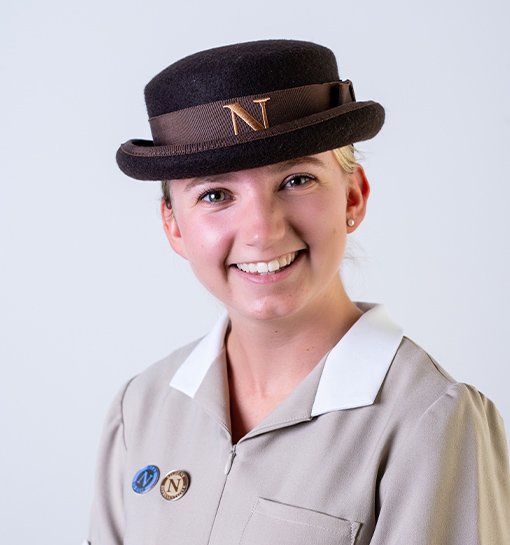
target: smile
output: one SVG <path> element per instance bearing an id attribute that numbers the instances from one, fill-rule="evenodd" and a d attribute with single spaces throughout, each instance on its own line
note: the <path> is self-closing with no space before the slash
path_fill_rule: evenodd
<path id="1" fill-rule="evenodd" d="M 285 254 L 268 262 L 263 262 L 241 263 L 236 264 L 237 268 L 244 272 L 262 274 L 268 274 L 276 272 L 290 265 L 296 258 L 299 252 L 290 252 L 292 253 Z"/>

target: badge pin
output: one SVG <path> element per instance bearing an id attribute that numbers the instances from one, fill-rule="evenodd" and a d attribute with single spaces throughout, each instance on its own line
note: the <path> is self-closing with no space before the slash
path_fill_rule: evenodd
<path id="1" fill-rule="evenodd" d="M 175 501 L 181 498 L 188 490 L 190 481 L 190 475 L 185 471 L 179 470 L 175 470 L 168 473 L 163 479 L 160 486 L 160 491 L 163 498 L 169 501 Z"/>
<path id="2" fill-rule="evenodd" d="M 157 483 L 159 479 L 160 475 L 160 471 L 158 467 L 154 465 L 148 465 L 138 471 L 133 478 L 132 483 L 132 488 L 135 492 L 139 494 L 143 494 L 147 492 L 153 488 Z"/>

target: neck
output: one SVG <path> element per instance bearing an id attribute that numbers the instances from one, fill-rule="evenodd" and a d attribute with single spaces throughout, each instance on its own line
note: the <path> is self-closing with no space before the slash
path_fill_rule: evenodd
<path id="1" fill-rule="evenodd" d="M 312 308 L 288 317 L 269 320 L 255 319 L 230 312 L 231 328 L 226 342 L 229 367 L 229 378 L 231 385 L 240 391 L 263 398 L 273 396 L 284 391 L 290 392 L 313 368 L 320 360 L 344 335 L 361 315 L 362 311 L 351 302 L 340 283 L 333 292 L 328 294 Z"/>

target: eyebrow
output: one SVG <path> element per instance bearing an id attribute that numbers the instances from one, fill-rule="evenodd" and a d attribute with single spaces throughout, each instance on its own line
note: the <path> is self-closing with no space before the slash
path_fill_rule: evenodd
<path id="1" fill-rule="evenodd" d="M 315 156 L 306 156 L 295 158 L 285 161 L 271 165 L 270 164 L 271 169 L 279 171 L 285 170 L 292 167 L 304 164 L 312 164 L 326 169 L 326 165 L 323 160 Z"/>
<path id="2" fill-rule="evenodd" d="M 285 161 L 273 164 L 267 165 L 271 170 L 278 172 L 284 171 L 292 167 L 307 164 L 311 164 L 319 167 L 326 168 L 326 164 L 322 160 L 315 156 L 305 156 L 303 157 L 295 158 Z M 227 173 L 210 176 L 193 178 L 185 185 L 184 190 L 188 192 L 198 185 L 205 185 L 213 183 L 217 183 L 218 179 L 229 179 L 233 175 L 232 171 Z"/>
<path id="3" fill-rule="evenodd" d="M 187 193 L 188 192 L 198 185 L 204 185 L 211 184 L 217 182 L 218 178 L 224 179 L 228 177 L 230 173 L 221 174 L 207 177 L 200 177 L 191 179 L 185 186 L 184 189 Z"/>

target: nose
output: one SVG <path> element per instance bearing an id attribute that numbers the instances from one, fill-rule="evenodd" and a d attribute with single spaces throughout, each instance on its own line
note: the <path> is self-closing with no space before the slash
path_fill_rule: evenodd
<path id="1" fill-rule="evenodd" d="M 274 194 L 269 195 L 262 192 L 254 192 L 245 203 L 240 220 L 240 229 L 243 242 L 248 246 L 257 248 L 261 250 L 269 249 L 284 238 L 287 230 L 287 224 L 284 208 L 282 204 Z"/>

